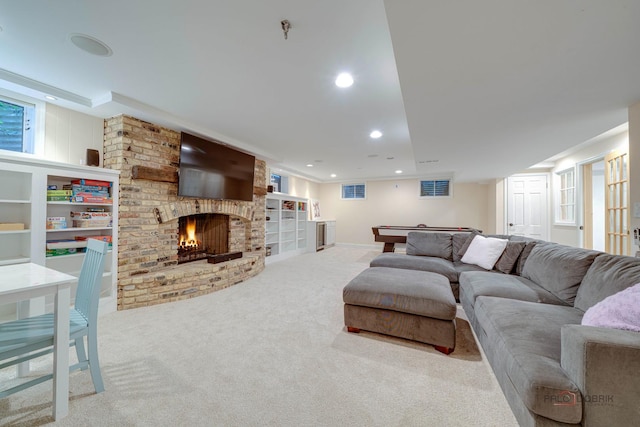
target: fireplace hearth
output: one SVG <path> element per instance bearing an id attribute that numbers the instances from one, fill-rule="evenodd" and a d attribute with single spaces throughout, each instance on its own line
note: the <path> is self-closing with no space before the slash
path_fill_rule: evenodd
<path id="1" fill-rule="evenodd" d="M 229 261 L 235 259 L 242 258 L 242 252 L 228 252 L 230 253 L 211 255 L 207 255 L 208 264 L 209 263 L 210 263 L 214 264 Z"/>

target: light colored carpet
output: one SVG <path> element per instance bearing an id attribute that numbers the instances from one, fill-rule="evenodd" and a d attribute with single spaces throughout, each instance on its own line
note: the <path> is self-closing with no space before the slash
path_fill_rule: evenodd
<path id="1" fill-rule="evenodd" d="M 490 426 L 517 426 L 516 422 L 486 360 L 477 345 L 463 312 L 459 310 L 457 349 L 448 357 L 426 345 L 365 332 L 358 334 L 346 333 L 343 322 L 342 287 L 364 269 L 377 253 L 368 248 L 337 246 L 318 253 L 306 254 L 268 265 L 264 272 L 246 282 L 212 294 L 176 303 L 107 314 L 99 319 L 99 350 L 106 391 L 96 396 L 88 372 L 74 372 L 70 379 L 70 414 L 54 424 L 64 426 Z M 51 381 L 0 400 L 0 425 L 35 426 L 51 423 Z M 44 359 L 35 363 L 37 369 L 50 369 L 51 359 Z M 5 370 L 0 379 L 4 383 L 11 380 Z"/>

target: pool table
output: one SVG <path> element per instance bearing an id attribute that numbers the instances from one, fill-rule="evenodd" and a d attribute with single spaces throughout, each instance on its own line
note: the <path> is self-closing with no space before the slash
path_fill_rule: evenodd
<path id="1" fill-rule="evenodd" d="M 372 227 L 375 242 L 384 242 L 383 252 L 394 252 L 396 243 L 406 243 L 406 239 L 408 232 L 412 231 L 431 232 L 471 232 L 476 231 L 481 233 L 482 231 L 474 228 L 466 227 L 444 227 L 428 226 L 423 224 L 419 224 L 415 226 L 390 226 L 384 225 Z"/>

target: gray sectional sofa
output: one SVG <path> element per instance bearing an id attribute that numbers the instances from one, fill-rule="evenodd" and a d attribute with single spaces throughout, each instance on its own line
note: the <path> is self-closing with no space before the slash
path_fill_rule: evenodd
<path id="1" fill-rule="evenodd" d="M 382 253 L 371 262 L 371 267 L 388 267 L 436 272 L 448 278 L 454 293 L 459 300 L 517 419 L 522 426 L 625 426 L 640 425 L 640 332 L 580 325 L 585 311 L 606 298 L 640 282 L 640 259 L 614 255 L 515 236 L 498 236 L 510 240 L 495 268 L 490 271 L 461 261 L 474 235 L 462 234 L 412 232 L 407 236 L 407 253 Z"/>

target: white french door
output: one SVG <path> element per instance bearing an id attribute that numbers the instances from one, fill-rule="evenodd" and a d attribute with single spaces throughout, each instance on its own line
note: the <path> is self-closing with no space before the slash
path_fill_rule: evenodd
<path id="1" fill-rule="evenodd" d="M 618 255 L 629 255 L 631 250 L 629 234 L 629 190 L 628 179 L 629 156 L 627 152 L 612 152 L 605 157 L 606 217 L 606 237 L 605 242 L 606 252 Z"/>
<path id="2" fill-rule="evenodd" d="M 507 234 L 524 236 L 544 240 L 549 240 L 548 201 L 548 175 L 544 174 L 528 174 L 524 175 L 516 175 L 512 176 L 507 179 L 507 219 Z"/>

